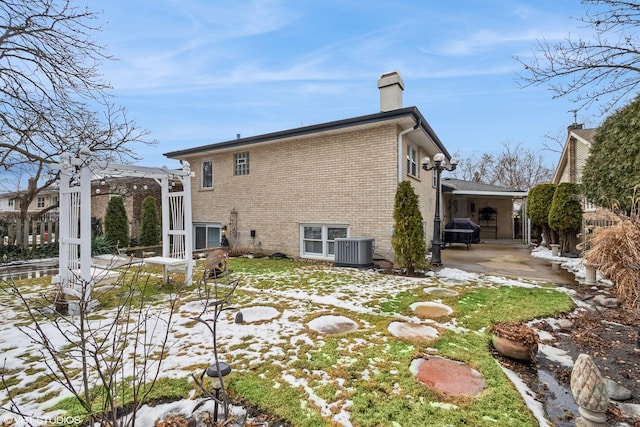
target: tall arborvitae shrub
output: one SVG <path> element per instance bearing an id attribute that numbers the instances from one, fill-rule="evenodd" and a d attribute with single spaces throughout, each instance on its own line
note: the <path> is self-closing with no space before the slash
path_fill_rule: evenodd
<path id="1" fill-rule="evenodd" d="M 555 191 L 556 191 L 556 185 L 551 183 L 537 185 L 530 189 L 527 199 L 527 213 L 533 225 L 537 226 L 541 228 L 544 240 L 548 244 L 553 244 L 558 242 L 558 235 L 553 231 L 549 225 L 549 212 Z"/>
<path id="2" fill-rule="evenodd" d="M 123 198 L 118 196 L 110 198 L 107 208 L 104 221 L 105 237 L 108 241 L 120 248 L 128 247 L 129 243 L 129 231 L 127 214 L 125 208 Z"/>
<path id="3" fill-rule="evenodd" d="M 410 274 L 414 274 L 416 270 L 425 267 L 425 257 L 426 251 L 423 224 L 423 219 L 419 209 L 418 197 L 415 193 L 411 184 L 407 181 L 403 181 L 398 186 L 395 198 L 394 213 L 394 233 L 391 241 L 396 257 L 396 262 Z"/>
<path id="4" fill-rule="evenodd" d="M 565 182 L 558 185 L 554 194 L 549 213 L 549 226 L 559 234 L 560 253 L 575 253 L 578 240 L 578 235 L 582 228 L 582 211 L 580 186 L 578 184 Z"/>
<path id="5" fill-rule="evenodd" d="M 591 202 L 606 208 L 614 208 L 627 216 L 632 212 L 637 186 L 640 182 L 640 95 L 632 102 L 607 118 L 595 134 L 589 157 L 584 166 L 582 177 L 583 192 L 586 198 Z"/>
<path id="6" fill-rule="evenodd" d="M 157 245 L 159 241 L 158 230 L 158 219 L 156 199 L 152 196 L 147 196 L 143 201 L 142 205 L 141 220 L 141 227 L 139 239 L 139 244 L 143 246 L 150 246 Z"/>

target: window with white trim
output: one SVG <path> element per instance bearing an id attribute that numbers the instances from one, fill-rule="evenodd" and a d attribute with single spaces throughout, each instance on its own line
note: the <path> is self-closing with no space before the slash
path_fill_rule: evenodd
<path id="1" fill-rule="evenodd" d="M 243 152 L 241 153 L 234 153 L 234 175 L 249 175 L 249 152 Z"/>
<path id="2" fill-rule="evenodd" d="M 38 196 L 37 201 L 37 207 L 38 209 L 42 209 L 45 208 L 45 197 L 43 196 Z"/>
<path id="3" fill-rule="evenodd" d="M 202 177 L 201 182 L 201 189 L 213 189 L 213 164 L 212 160 L 203 160 L 201 166 L 201 173 Z"/>
<path id="4" fill-rule="evenodd" d="M 409 176 L 418 177 L 419 175 L 419 150 L 414 146 L 408 143 L 407 148 L 407 173 Z"/>
<path id="5" fill-rule="evenodd" d="M 335 254 L 335 238 L 348 238 L 348 226 L 342 225 L 310 224 L 300 224 L 300 253 L 301 257 L 333 258 Z"/>
<path id="6" fill-rule="evenodd" d="M 194 225 L 194 249 L 202 249 L 221 246 L 221 224 L 199 223 Z"/>

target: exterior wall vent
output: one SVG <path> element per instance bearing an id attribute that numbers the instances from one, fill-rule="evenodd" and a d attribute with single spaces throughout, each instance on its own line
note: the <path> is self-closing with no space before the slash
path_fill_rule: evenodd
<path id="1" fill-rule="evenodd" d="M 334 266 L 343 267 L 366 268 L 374 266 L 373 255 L 374 239 L 370 238 L 361 238 L 354 237 L 350 238 L 335 238 L 335 259 Z"/>

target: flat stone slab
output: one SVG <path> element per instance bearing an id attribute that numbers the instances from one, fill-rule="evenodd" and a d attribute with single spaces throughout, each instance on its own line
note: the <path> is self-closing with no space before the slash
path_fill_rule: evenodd
<path id="1" fill-rule="evenodd" d="M 427 358 L 419 358 L 413 360 L 410 367 L 411 371 L 419 382 L 439 392 L 454 396 L 464 395 L 475 396 L 481 393 L 486 387 L 486 383 L 482 375 L 476 370 L 461 362 L 447 359 L 440 357 L 435 356 Z"/>
<path id="2" fill-rule="evenodd" d="M 431 287 L 429 288 L 424 288 L 424 292 L 430 295 L 438 297 L 450 297 L 457 296 L 459 293 L 456 291 L 451 289 L 435 287 Z"/>
<path id="3" fill-rule="evenodd" d="M 250 323 L 273 319 L 281 314 L 277 309 L 269 306 L 254 306 L 250 307 L 243 308 L 239 310 L 242 314 L 243 323 Z"/>
<path id="4" fill-rule="evenodd" d="M 308 327 L 320 333 L 327 334 L 335 334 L 354 331 L 358 329 L 358 324 L 354 321 L 344 316 L 328 315 L 323 315 L 312 320 L 308 323 Z"/>
<path id="5" fill-rule="evenodd" d="M 439 334 L 438 330 L 431 326 L 413 323 L 394 321 L 389 324 L 388 331 L 394 336 L 402 338 L 429 341 L 438 338 Z"/>
<path id="6" fill-rule="evenodd" d="M 411 305 L 411 309 L 418 317 L 433 319 L 447 316 L 453 313 L 453 309 L 450 307 L 444 304 L 433 302 L 416 302 Z"/>

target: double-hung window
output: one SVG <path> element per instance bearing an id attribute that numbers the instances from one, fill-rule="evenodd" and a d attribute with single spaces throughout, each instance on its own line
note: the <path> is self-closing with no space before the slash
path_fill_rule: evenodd
<path id="1" fill-rule="evenodd" d="M 203 160 L 201 168 L 202 173 L 201 188 L 204 189 L 213 189 L 213 164 L 212 160 Z"/>
<path id="2" fill-rule="evenodd" d="M 301 257 L 326 258 L 332 259 L 335 254 L 335 238 L 348 238 L 348 226 L 342 225 L 306 224 L 301 224 L 300 229 L 301 240 L 300 249 Z"/>
<path id="3" fill-rule="evenodd" d="M 241 153 L 234 153 L 234 175 L 249 175 L 249 152 L 243 152 Z"/>
<path id="4" fill-rule="evenodd" d="M 37 208 L 40 209 L 45 208 L 45 197 L 41 196 L 40 195 L 37 199 Z"/>
<path id="5" fill-rule="evenodd" d="M 419 152 L 417 148 L 410 144 L 407 147 L 407 173 L 409 176 L 418 177 L 419 175 Z"/>

